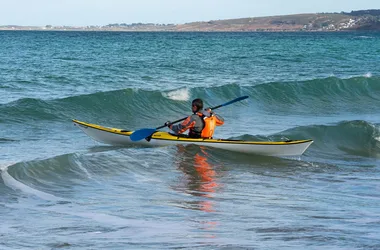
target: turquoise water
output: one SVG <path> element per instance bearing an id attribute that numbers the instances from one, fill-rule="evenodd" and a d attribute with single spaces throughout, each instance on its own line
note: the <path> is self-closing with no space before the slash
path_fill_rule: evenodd
<path id="1" fill-rule="evenodd" d="M 380 33 L 139 33 L 95 32 L 24 32 L 0 32 L 0 226 L 0 249 L 158 249 L 179 248 L 202 249 L 358 249 L 380 249 L 380 160 Z M 71 119 L 131 130 L 147 127 L 158 127 L 168 120 L 176 120 L 189 114 L 191 99 L 202 97 L 208 106 L 215 106 L 244 95 L 251 96 L 248 100 L 221 108 L 217 111 L 227 122 L 216 131 L 215 137 L 252 140 L 314 139 L 313 143 L 302 157 L 284 158 L 254 156 L 195 146 L 181 147 L 144 148 L 107 146 L 93 141 L 71 123 Z"/>

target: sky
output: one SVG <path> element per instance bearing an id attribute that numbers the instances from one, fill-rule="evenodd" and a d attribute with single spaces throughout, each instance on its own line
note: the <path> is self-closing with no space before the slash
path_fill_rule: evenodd
<path id="1" fill-rule="evenodd" d="M 0 0 L 0 25 L 44 26 L 49 25 L 58 26 L 62 25 L 73 26 L 104 25 L 115 23 L 146 23 L 169 24 L 181 24 L 190 22 L 240 18 L 306 13 L 335 12 L 369 9 L 380 9 L 380 0 L 319 0 L 315 1 L 305 0 Z"/>

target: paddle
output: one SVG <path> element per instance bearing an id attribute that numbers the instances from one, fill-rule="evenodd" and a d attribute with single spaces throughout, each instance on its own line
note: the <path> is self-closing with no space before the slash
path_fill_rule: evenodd
<path id="1" fill-rule="evenodd" d="M 156 128 L 146 128 L 134 131 L 130 136 L 130 139 L 133 141 L 137 141 L 141 140 L 150 136 L 154 133 L 159 129 L 166 127 L 166 125 L 161 126 Z M 214 110 L 218 108 L 226 106 L 231 104 L 245 99 L 249 97 L 247 96 L 242 96 L 230 101 L 220 105 L 213 107 L 212 107 L 208 109 Z M 184 117 L 184 118 L 171 122 L 171 124 L 177 123 L 182 121 L 186 119 L 188 117 Z"/>

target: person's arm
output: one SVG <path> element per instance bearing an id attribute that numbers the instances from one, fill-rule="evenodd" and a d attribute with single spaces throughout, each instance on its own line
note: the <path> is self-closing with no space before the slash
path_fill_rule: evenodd
<path id="1" fill-rule="evenodd" d="M 192 116 L 189 116 L 186 120 L 179 124 L 171 125 L 168 127 L 176 134 L 180 134 L 191 128 L 193 128 L 196 122 L 192 119 Z"/>
<path id="2" fill-rule="evenodd" d="M 210 109 L 207 109 L 206 112 L 208 112 L 209 115 L 208 116 L 214 116 L 216 119 L 216 125 L 219 126 L 223 125 L 224 123 L 224 118 L 214 112 Z M 207 117 L 206 113 L 204 113 L 206 115 Z"/>
<path id="3" fill-rule="evenodd" d="M 219 115 L 214 113 L 214 115 L 216 119 L 216 126 L 220 126 L 224 124 L 224 118 Z"/>

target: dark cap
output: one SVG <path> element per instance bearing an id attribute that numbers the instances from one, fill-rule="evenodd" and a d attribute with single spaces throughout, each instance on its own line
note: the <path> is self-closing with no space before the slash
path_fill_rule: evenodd
<path id="1" fill-rule="evenodd" d="M 197 112 L 201 110 L 202 108 L 203 110 L 203 103 L 202 99 L 196 98 L 198 99 L 194 99 L 192 102 L 192 106 L 196 106 L 197 108 Z"/>

